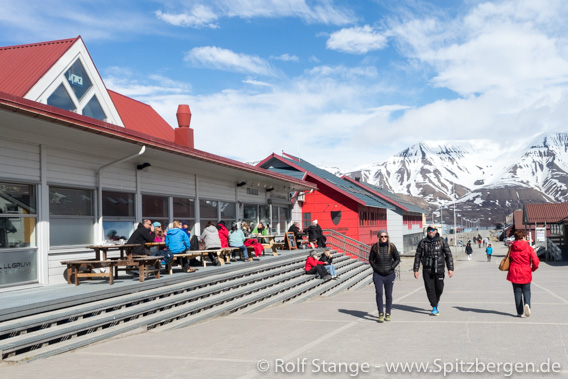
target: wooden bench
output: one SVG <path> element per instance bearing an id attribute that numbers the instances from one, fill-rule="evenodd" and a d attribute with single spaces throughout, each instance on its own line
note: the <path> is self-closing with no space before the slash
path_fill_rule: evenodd
<path id="1" fill-rule="evenodd" d="M 153 272 L 156 278 L 160 278 L 160 261 L 161 257 L 143 256 L 134 256 L 132 259 L 112 258 L 105 260 L 89 259 L 91 260 L 84 260 L 62 261 L 61 263 L 67 266 L 67 280 L 68 284 L 72 284 L 72 278 L 75 285 L 78 286 L 80 278 L 88 278 L 88 279 L 100 277 L 109 278 L 109 283 L 111 286 L 114 282 L 114 278 L 118 278 L 118 271 L 139 270 L 139 281 L 143 282 L 149 273 Z M 105 269 L 104 272 L 94 272 L 93 269 Z"/>
<path id="2" fill-rule="evenodd" d="M 178 254 L 174 254 L 172 260 L 168 263 L 166 267 L 166 271 L 171 275 L 173 272 L 173 266 L 177 261 L 181 261 L 182 258 L 186 258 L 189 259 L 199 257 L 201 258 L 202 267 L 206 267 L 206 262 L 205 258 L 211 253 L 215 254 L 219 258 L 219 262 L 223 265 L 226 263 L 230 262 L 231 253 L 236 250 L 241 250 L 237 248 L 230 247 L 228 248 L 222 248 L 214 250 L 189 250 L 184 253 Z"/>

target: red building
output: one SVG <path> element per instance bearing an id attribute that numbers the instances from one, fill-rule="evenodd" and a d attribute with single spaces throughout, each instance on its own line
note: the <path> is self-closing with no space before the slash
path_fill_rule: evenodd
<path id="1" fill-rule="evenodd" d="M 362 243 L 369 245 L 377 241 L 377 234 L 380 229 L 388 229 L 392 242 L 403 252 L 413 251 L 422 235 L 422 216 L 423 210 L 410 204 L 404 202 L 393 194 L 377 187 L 355 181 L 346 177 L 340 178 L 325 170 L 321 169 L 298 157 L 283 153 L 282 157 L 274 153 L 261 162 L 257 166 L 279 173 L 302 179 L 317 185 L 318 190 L 305 193 L 298 194 L 293 198 L 296 200 L 292 217 L 293 221 L 301 218 L 302 228 L 306 228 L 316 219 L 323 230 L 330 229 L 347 236 Z"/>

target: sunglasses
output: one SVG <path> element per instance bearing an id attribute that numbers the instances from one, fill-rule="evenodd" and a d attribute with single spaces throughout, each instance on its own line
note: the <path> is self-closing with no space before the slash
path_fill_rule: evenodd
<path id="1" fill-rule="evenodd" d="M 435 231 L 438 229 L 429 229 L 426 231 L 431 232 Z"/>
<path id="2" fill-rule="evenodd" d="M 382 235 L 378 237 L 382 238 L 388 238 L 388 236 L 384 235 Z"/>

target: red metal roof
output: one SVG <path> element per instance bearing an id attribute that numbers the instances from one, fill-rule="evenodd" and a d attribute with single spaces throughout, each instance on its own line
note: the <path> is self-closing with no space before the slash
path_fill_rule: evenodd
<path id="1" fill-rule="evenodd" d="M 110 90 L 107 90 L 126 128 L 132 130 L 152 136 L 170 141 L 174 141 L 175 137 L 175 133 L 173 128 L 150 106 Z"/>
<path id="2" fill-rule="evenodd" d="M 0 91 L 5 92 L 22 97 L 31 89 L 60 58 L 80 37 L 76 38 L 22 45 L 4 47 L 0 48 Z"/>
<path id="3" fill-rule="evenodd" d="M 556 223 L 564 221 L 568 221 L 568 203 L 542 203 L 538 204 L 527 204 L 524 206 L 525 214 L 524 218 L 529 224 Z"/>

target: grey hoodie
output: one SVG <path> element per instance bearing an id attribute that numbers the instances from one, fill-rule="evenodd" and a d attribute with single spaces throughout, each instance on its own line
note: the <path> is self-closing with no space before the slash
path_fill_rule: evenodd
<path id="1" fill-rule="evenodd" d="M 221 243 L 218 232 L 217 228 L 213 225 L 210 225 L 204 229 L 200 237 L 200 238 L 205 244 L 205 248 L 208 249 L 217 248 L 221 248 Z"/>

